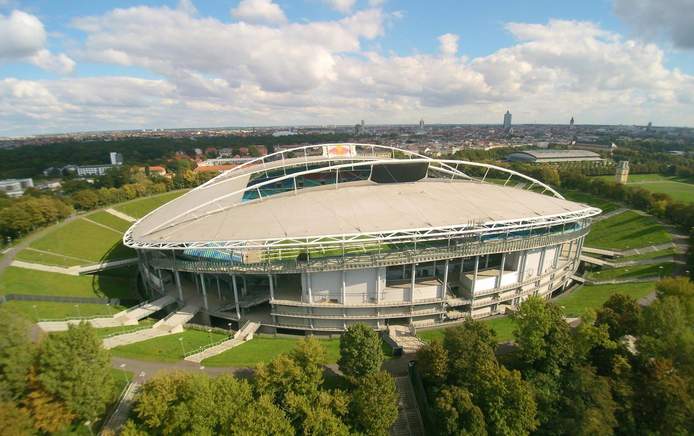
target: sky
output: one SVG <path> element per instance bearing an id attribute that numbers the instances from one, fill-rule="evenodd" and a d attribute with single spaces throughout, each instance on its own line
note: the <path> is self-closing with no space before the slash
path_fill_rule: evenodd
<path id="1" fill-rule="evenodd" d="M 366 124 L 427 123 L 501 123 L 504 111 L 511 110 L 514 123 L 566 123 L 573 116 L 578 124 L 605 124 L 694 126 L 694 0 L 507 0 L 485 1 L 457 0 L 342 0 L 112 1 L 0 0 L 0 137 L 80 131 L 193 127 L 354 124 L 364 119 Z"/>

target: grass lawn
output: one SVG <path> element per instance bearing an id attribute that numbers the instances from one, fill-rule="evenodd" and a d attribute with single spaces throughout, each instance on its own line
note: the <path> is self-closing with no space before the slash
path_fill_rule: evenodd
<path id="1" fill-rule="evenodd" d="M 183 348 L 186 352 L 191 351 L 208 344 L 214 342 L 227 338 L 227 335 L 220 334 L 215 332 L 210 333 L 191 329 L 178 334 L 170 335 L 156 338 L 141 342 L 118 347 L 111 349 L 112 355 L 116 356 L 141 360 L 164 362 L 174 362 L 183 359 Z M 180 342 L 179 338 L 184 338 Z"/>
<path id="2" fill-rule="evenodd" d="M 573 317 L 581 316 L 591 309 L 596 309 L 603 305 L 611 295 L 619 293 L 631 296 L 637 300 L 647 295 L 655 289 L 655 282 L 648 282 L 646 283 L 636 283 L 609 285 L 584 285 L 569 294 L 558 297 L 554 302 L 563 308 L 566 315 Z"/>
<path id="3" fill-rule="evenodd" d="M 671 275 L 675 264 L 671 263 L 661 263 L 663 264 L 643 265 L 636 265 L 624 267 L 603 269 L 603 270 L 592 272 L 587 275 L 587 278 L 597 280 L 602 280 L 623 279 L 640 277 L 669 276 Z"/>
<path id="4" fill-rule="evenodd" d="M 15 255 L 15 259 L 31 263 L 36 263 L 44 265 L 66 267 L 85 265 L 95 263 L 90 260 L 64 256 L 37 251 L 30 248 L 26 248 Z"/>
<path id="5" fill-rule="evenodd" d="M 636 174 L 629 175 L 627 185 L 632 186 L 638 186 L 654 193 L 663 193 L 669 195 L 673 200 L 683 202 L 694 202 L 694 183 L 690 180 L 686 180 L 671 176 L 666 176 L 659 174 Z M 614 176 L 600 176 L 601 178 L 609 180 L 614 180 Z"/>
<path id="6" fill-rule="evenodd" d="M 489 320 L 483 320 L 481 321 L 489 326 L 496 334 L 499 342 L 504 342 L 513 339 L 513 335 L 512 333 L 515 326 L 510 317 L 502 317 Z M 428 330 L 417 332 L 417 336 L 425 342 L 430 342 L 435 339 L 443 340 L 444 332 L 446 328 Z"/>
<path id="7" fill-rule="evenodd" d="M 66 296 L 97 297 L 103 297 L 127 299 L 139 299 L 136 290 L 134 267 L 123 268 L 106 271 L 93 275 L 73 276 L 57 273 L 38 271 L 15 267 L 8 267 L 0 277 L 0 294 L 7 294 L 11 293 L 37 295 Z"/>
<path id="8" fill-rule="evenodd" d="M 153 210 L 187 192 L 186 190 L 178 190 L 155 196 L 138 199 L 114 206 L 115 209 L 132 217 L 137 218 L 141 218 Z"/>
<path id="9" fill-rule="evenodd" d="M 80 316 L 97 316 L 99 315 L 110 316 L 125 309 L 121 306 L 113 306 L 102 304 L 79 304 L 77 308 L 74 303 L 62 303 L 35 301 L 8 301 L 0 306 L 4 310 L 16 313 L 25 318 L 35 322 L 41 319 L 62 319 Z"/>
<path id="10" fill-rule="evenodd" d="M 90 214 L 85 217 L 99 223 L 107 226 L 119 231 L 123 233 L 133 224 L 105 211 L 101 210 Z"/>
<path id="11" fill-rule="evenodd" d="M 122 334 L 141 329 L 150 327 L 156 322 L 153 320 L 145 319 L 140 321 L 138 325 L 122 326 L 114 327 L 96 328 L 95 330 L 98 336 L 101 338 L 117 333 Z"/>
<path id="12" fill-rule="evenodd" d="M 619 250 L 643 247 L 653 245 L 670 242 L 672 240 L 670 235 L 653 217 L 640 215 L 633 211 L 627 211 L 625 212 L 593 224 L 591 230 L 586 239 L 585 245 L 589 247 L 605 249 L 615 249 Z"/>
<path id="13" fill-rule="evenodd" d="M 122 245 L 121 240 L 122 234 L 82 219 L 77 219 L 50 232 L 30 245 L 31 248 L 69 257 L 73 259 L 85 259 L 81 264 L 92 264 L 104 260 L 111 260 L 127 258 L 136 256 L 134 251 Z"/>
<path id="14" fill-rule="evenodd" d="M 600 208 L 604 213 L 606 213 L 619 208 L 617 204 L 593 195 L 591 194 L 573 190 L 562 190 L 560 193 L 568 200 L 577 202 L 587 204 L 591 206 Z"/>
<path id="15" fill-rule="evenodd" d="M 202 362 L 205 366 L 216 367 L 250 367 L 262 362 L 268 362 L 281 354 L 290 352 L 297 344 L 302 339 L 296 338 L 269 337 L 257 336 L 251 340 L 232 349 L 213 357 L 207 359 Z M 339 339 L 324 339 L 320 342 L 325 346 L 327 353 L 327 363 L 336 363 L 339 358 Z"/>
<path id="16" fill-rule="evenodd" d="M 627 256 L 619 258 L 620 261 L 625 260 L 623 261 L 630 260 L 639 260 L 659 258 L 660 257 L 673 256 L 677 254 L 675 248 L 668 248 L 668 249 L 636 255 L 631 256 Z"/>

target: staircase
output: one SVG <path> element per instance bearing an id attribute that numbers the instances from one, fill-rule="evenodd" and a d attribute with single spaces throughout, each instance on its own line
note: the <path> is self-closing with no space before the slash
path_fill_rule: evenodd
<path id="1" fill-rule="evenodd" d="M 254 334 L 261 325 L 258 323 L 248 321 L 241 329 L 235 333 L 233 337 L 223 342 L 209 348 L 205 349 L 198 353 L 185 357 L 185 360 L 193 362 L 199 363 L 208 358 L 222 353 L 243 343 L 244 342 L 252 339 Z"/>
<path id="2" fill-rule="evenodd" d="M 388 335 L 397 345 L 402 348 L 404 353 L 414 353 L 425 344 L 422 340 L 415 336 L 411 329 L 405 326 L 388 326 Z"/>
<path id="3" fill-rule="evenodd" d="M 190 304 L 185 306 L 177 311 L 170 314 L 165 318 L 159 321 L 150 328 L 120 335 L 110 337 L 103 339 L 103 344 L 104 348 L 108 349 L 139 342 L 159 337 L 182 332 L 184 324 L 191 320 L 200 309 L 199 306 Z"/>

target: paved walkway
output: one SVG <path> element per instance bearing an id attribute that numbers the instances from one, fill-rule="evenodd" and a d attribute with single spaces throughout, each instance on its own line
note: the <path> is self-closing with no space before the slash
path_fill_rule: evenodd
<path id="1" fill-rule="evenodd" d="M 592 220 L 595 222 L 598 222 L 612 217 L 625 212 L 629 209 L 622 207 L 607 213 L 602 214 Z"/>
<path id="2" fill-rule="evenodd" d="M 27 262 L 19 260 L 14 260 L 9 264 L 14 267 L 61 274 L 75 276 L 93 273 L 110 269 L 118 268 L 137 263 L 138 259 L 136 258 L 129 258 L 99 263 L 91 265 L 64 267 Z"/>
<path id="3" fill-rule="evenodd" d="M 129 222 L 133 222 L 137 221 L 137 219 L 124 213 L 112 208 L 106 208 L 105 211 L 117 217 Z"/>
<path id="4" fill-rule="evenodd" d="M 395 382 L 399 398 L 398 408 L 399 410 L 398 417 L 391 430 L 390 434 L 394 436 L 417 436 L 424 435 L 424 428 L 413 388 L 409 376 L 395 377 Z"/>

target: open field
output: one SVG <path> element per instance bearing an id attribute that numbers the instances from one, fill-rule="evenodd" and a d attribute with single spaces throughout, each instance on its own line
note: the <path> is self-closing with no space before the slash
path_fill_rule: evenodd
<path id="1" fill-rule="evenodd" d="M 302 339 L 296 338 L 269 337 L 257 336 L 251 340 L 232 349 L 213 357 L 207 359 L 202 362 L 205 366 L 216 367 L 224 367 L 228 366 L 235 367 L 250 367 L 262 362 L 268 362 L 281 354 L 290 352 L 297 344 Z M 339 339 L 325 339 L 320 341 L 326 349 L 328 358 L 326 363 L 336 363 L 339 358 Z"/>
<path id="2" fill-rule="evenodd" d="M 119 231 L 111 230 L 82 219 L 77 219 L 48 233 L 43 237 L 30 244 L 30 248 L 41 251 L 24 250 L 18 257 L 20 260 L 33 261 L 50 264 L 56 264 L 51 262 L 56 262 L 56 256 L 62 256 L 66 258 L 61 266 L 65 266 L 65 264 L 82 265 L 94 264 L 100 261 L 122 259 L 135 256 L 134 251 L 122 245 L 121 241 L 122 235 Z M 42 252 L 46 252 L 50 254 L 41 258 Z"/>
<path id="3" fill-rule="evenodd" d="M 88 219 L 110 227 L 123 233 L 133 224 L 105 211 L 101 210 L 90 214 L 85 217 Z"/>
<path id="4" fill-rule="evenodd" d="M 62 303 L 35 301 L 9 301 L 0 305 L 0 309 L 10 311 L 34 322 L 40 319 L 63 319 L 81 316 L 110 316 L 125 309 L 121 306 L 112 306 L 104 304 L 80 304 L 76 306 L 74 303 Z"/>
<path id="5" fill-rule="evenodd" d="M 619 258 L 620 261 L 633 260 L 639 260 L 659 258 L 660 257 L 673 256 L 677 254 L 676 248 L 668 248 L 668 249 L 636 255 L 631 256 L 627 256 Z"/>
<path id="6" fill-rule="evenodd" d="M 186 190 L 178 190 L 159 195 L 138 199 L 115 206 L 113 208 L 132 217 L 136 218 L 140 218 L 162 205 L 180 196 L 186 192 Z"/>
<path id="7" fill-rule="evenodd" d="M 8 267 L 0 276 L 0 294 L 18 294 L 64 296 L 95 297 L 102 297 L 126 299 L 137 299 L 134 267 L 115 269 L 92 275 L 76 276 L 32 270 L 15 267 Z"/>
<path id="8" fill-rule="evenodd" d="M 589 310 L 595 310 L 604 304 L 611 295 L 619 293 L 631 296 L 636 299 L 644 297 L 655 290 L 655 282 L 649 282 L 645 283 L 636 283 L 609 285 L 584 285 L 569 294 L 558 297 L 554 302 L 561 306 L 567 316 L 577 317 L 583 315 Z"/>
<path id="9" fill-rule="evenodd" d="M 593 224 L 592 228 L 585 241 L 585 246 L 596 248 L 621 250 L 649 246 L 673 241 L 670 235 L 653 217 L 640 215 L 630 210 L 625 212 Z"/>
<path id="10" fill-rule="evenodd" d="M 489 320 L 483 320 L 481 321 L 489 326 L 496 333 L 498 342 L 505 342 L 513 338 L 514 322 L 508 317 L 502 317 Z M 440 328 L 438 329 L 424 330 L 417 333 L 417 336 L 425 342 L 430 342 L 435 339 L 443 340 L 444 332 L 445 328 Z"/>
<path id="11" fill-rule="evenodd" d="M 568 200 L 586 204 L 595 207 L 599 208 L 605 213 L 615 210 L 619 207 L 616 203 L 595 196 L 591 194 L 573 190 L 561 190 L 560 193 Z"/>
<path id="12" fill-rule="evenodd" d="M 27 248 L 16 254 L 15 259 L 26 262 L 52 266 L 66 267 L 79 266 L 93 264 L 94 262 L 88 259 L 64 256 L 36 250 L 31 248 Z"/>
<path id="13" fill-rule="evenodd" d="M 221 340 L 228 336 L 214 332 L 209 333 L 202 331 L 190 329 L 178 334 L 164 336 L 133 344 L 117 347 L 111 350 L 112 354 L 116 356 L 141 360 L 164 362 L 175 362 L 183 359 L 183 349 L 187 352 L 192 351 L 207 344 Z M 184 338 L 180 342 L 179 338 Z"/>
<path id="14" fill-rule="evenodd" d="M 669 262 L 666 262 L 661 264 L 647 265 L 635 265 L 626 267 L 602 269 L 603 270 L 588 273 L 585 277 L 595 280 L 602 280 L 625 279 L 641 277 L 664 277 L 672 275 L 674 264 Z"/>
<path id="15" fill-rule="evenodd" d="M 638 186 L 654 193 L 663 193 L 669 195 L 673 200 L 683 202 L 694 202 L 694 184 L 692 180 L 687 180 L 671 176 L 666 176 L 658 174 L 636 174 L 628 176 L 627 186 Z M 598 176 L 602 179 L 613 181 L 615 176 Z"/>

